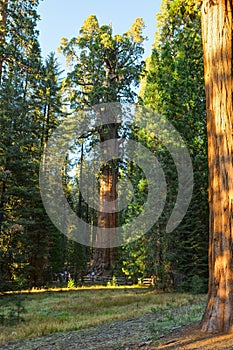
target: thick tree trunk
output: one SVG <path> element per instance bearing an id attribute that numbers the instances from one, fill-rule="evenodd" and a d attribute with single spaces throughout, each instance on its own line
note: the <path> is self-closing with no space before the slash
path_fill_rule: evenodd
<path id="1" fill-rule="evenodd" d="M 233 332 L 233 157 L 233 148 L 232 129 L 233 125 L 232 94 L 232 17 L 232 0 L 204 0 L 202 6 L 202 29 L 204 56 L 207 113 L 209 178 L 210 235 L 209 252 L 209 286 L 208 301 L 205 313 L 202 322 L 202 330 L 215 333 L 220 332 Z"/>
<path id="2" fill-rule="evenodd" d="M 100 176 L 100 194 L 99 201 L 98 224 L 98 228 L 111 228 L 112 234 L 103 238 L 97 228 L 97 234 L 96 238 L 98 246 L 109 247 L 107 248 L 95 248 L 93 270 L 99 274 L 103 274 L 107 271 L 113 268 L 116 256 L 116 249 L 114 246 L 114 230 L 118 225 L 117 191 L 118 167 L 117 160 L 113 160 L 103 165 Z M 100 142 L 102 143 L 108 140 L 114 140 L 110 147 L 104 147 L 108 155 L 116 154 L 118 146 L 117 136 L 118 138 L 118 128 L 117 124 L 110 124 L 103 128 L 103 129 L 100 133 Z M 106 211 L 111 208 L 111 212 Z M 114 208 L 112 205 L 114 202 Z"/>

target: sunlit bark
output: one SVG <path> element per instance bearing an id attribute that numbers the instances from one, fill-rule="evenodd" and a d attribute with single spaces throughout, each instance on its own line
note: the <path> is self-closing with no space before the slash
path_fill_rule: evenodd
<path id="1" fill-rule="evenodd" d="M 98 246 L 106 247 L 108 248 L 96 248 L 95 251 L 93 268 L 95 272 L 103 274 L 102 273 L 114 267 L 116 256 L 116 248 L 114 247 L 115 233 L 118 223 L 117 189 L 118 169 L 117 160 L 112 160 L 102 167 L 99 181 L 100 191 L 99 203 L 98 222 L 99 231 L 97 228 L 97 233 L 96 242 Z M 112 154 L 118 154 L 118 145 L 117 136 L 118 138 L 117 124 L 111 124 L 104 128 L 102 134 L 100 131 L 100 140 L 102 144 L 106 141 L 112 140 L 111 146 L 107 147 L 105 145 L 105 150 L 111 159 Z M 101 228 L 111 228 L 111 233 L 103 236 L 101 233 Z"/>
<path id="2" fill-rule="evenodd" d="M 210 233 L 209 258 L 209 286 L 208 301 L 205 313 L 202 322 L 202 330 L 215 333 L 224 331 L 227 332 L 233 332 L 233 215 L 233 149 L 232 128 L 233 124 L 232 95 L 232 0 L 204 0 L 202 6 L 202 29 L 204 56 L 205 74 L 205 88 L 206 92 L 208 140 L 209 182 Z"/>
<path id="3" fill-rule="evenodd" d="M 118 223 L 117 192 L 118 168 L 117 160 L 111 160 L 102 166 L 99 182 L 100 189 L 99 200 L 98 223 L 99 231 L 97 228 L 97 245 L 106 248 L 95 248 L 94 259 L 92 269 L 98 274 L 103 274 L 114 268 L 114 264 L 116 259 L 116 248 L 114 247 L 115 233 Z M 104 150 L 107 154 L 109 159 L 111 159 L 113 154 L 118 154 L 118 126 L 116 122 L 102 127 L 99 131 L 100 141 L 101 145 L 105 145 Z M 112 95 L 107 98 L 110 98 L 110 102 L 117 101 L 117 90 L 115 85 L 118 77 L 115 73 L 116 69 L 114 62 L 105 61 L 105 77 L 104 86 L 112 88 Z M 114 108 L 106 105 L 101 107 L 97 113 L 100 113 L 101 120 L 108 120 L 108 113 L 116 113 Z M 103 236 L 101 232 L 102 227 L 104 229 L 111 228 L 111 234 Z M 109 140 L 113 140 L 108 147 L 105 142 Z"/>

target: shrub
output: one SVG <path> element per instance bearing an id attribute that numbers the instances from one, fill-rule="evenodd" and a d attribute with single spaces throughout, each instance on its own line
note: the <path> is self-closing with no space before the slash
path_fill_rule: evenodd
<path id="1" fill-rule="evenodd" d="M 73 279 L 69 279 L 68 284 L 67 282 L 67 287 L 70 288 L 75 288 L 76 287 L 75 282 L 75 280 Z"/>

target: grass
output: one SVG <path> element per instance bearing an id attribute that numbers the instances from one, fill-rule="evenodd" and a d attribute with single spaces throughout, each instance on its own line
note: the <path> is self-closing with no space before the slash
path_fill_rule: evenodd
<path id="1" fill-rule="evenodd" d="M 193 310 L 196 310 L 200 317 L 202 313 L 202 307 L 205 300 L 204 296 L 195 296 L 186 294 L 160 293 L 143 289 L 123 288 L 97 288 L 81 289 L 83 288 L 74 290 L 46 291 L 42 293 L 25 293 L 24 305 L 27 312 L 23 315 L 24 321 L 14 324 L 4 324 L 0 325 L 0 345 L 12 340 L 16 341 L 26 339 L 34 338 L 58 332 L 71 331 L 98 325 L 102 323 L 136 317 L 151 311 L 158 313 L 158 320 L 152 327 L 151 331 L 155 336 L 158 329 L 164 330 L 172 324 L 176 326 L 177 322 L 174 318 L 174 309 L 176 315 L 183 314 L 187 314 L 186 320 L 192 320 Z M 0 296 L 0 306 L 3 301 L 3 307 L 7 309 L 6 297 L 10 301 L 12 295 Z M 180 317 L 179 323 L 184 321 Z M 153 331 L 153 327 L 157 331 Z"/>
<path id="2" fill-rule="evenodd" d="M 205 307 L 206 303 L 206 299 L 203 295 L 202 297 L 198 296 L 193 300 L 188 298 L 184 298 L 184 300 L 177 306 L 169 303 L 165 308 L 152 308 L 152 311 L 157 314 L 156 320 L 149 326 L 151 332 L 154 339 L 158 339 L 164 336 L 163 334 L 180 327 L 180 326 L 199 321 L 204 312 Z"/>

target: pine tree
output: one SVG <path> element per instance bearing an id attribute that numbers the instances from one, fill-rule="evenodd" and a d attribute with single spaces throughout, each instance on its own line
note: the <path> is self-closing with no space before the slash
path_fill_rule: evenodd
<path id="1" fill-rule="evenodd" d="M 64 253 L 62 253 L 64 238 L 51 223 L 45 212 L 40 196 L 39 181 L 39 167 L 42 153 L 51 134 L 62 120 L 63 113 L 62 108 L 61 82 L 60 75 L 59 66 L 55 57 L 54 53 L 51 53 L 41 65 L 39 73 L 32 76 L 31 86 L 28 91 L 28 102 L 30 106 L 30 113 L 29 118 L 34 121 L 34 128 L 33 132 L 36 138 L 36 144 L 35 148 L 37 155 L 34 164 L 35 172 L 33 202 L 30 203 L 30 217 L 31 223 L 28 227 L 28 241 L 31 245 L 27 248 L 29 256 L 28 258 L 30 265 L 30 272 L 28 276 L 31 285 L 41 285 L 51 278 L 51 274 L 57 272 L 53 265 L 59 265 L 63 267 L 64 263 Z M 60 252 L 55 252 L 54 247 L 58 248 Z"/>
<path id="2" fill-rule="evenodd" d="M 52 55 L 44 66 L 42 62 L 36 27 L 38 18 L 37 11 L 38 1 L 18 1 L 14 0 L 7 3 L 4 27 L 4 41 L 3 36 L 0 44 L 1 56 L 0 116 L 1 126 L 1 157 L 0 212 L 0 227 L 1 231 L 0 250 L 0 277 L 3 282 L 16 282 L 22 286 L 30 279 L 32 284 L 41 283 L 44 278 L 43 274 L 49 263 L 49 256 L 50 242 L 53 238 L 48 235 L 51 228 L 40 198 L 39 187 L 39 164 L 45 138 L 57 124 L 59 105 L 59 82 L 51 79 L 51 75 L 58 76 L 56 64 Z M 50 112 L 44 115 L 45 106 Z"/>
<path id="3" fill-rule="evenodd" d="M 158 17 L 158 27 L 152 55 L 147 63 L 147 73 L 143 83 L 144 87 L 141 96 L 145 105 L 164 116 L 174 125 L 185 141 L 192 159 L 194 174 L 194 185 L 192 201 L 184 219 L 177 229 L 169 235 L 165 232 L 166 225 L 176 199 L 176 170 L 172 159 L 163 145 L 158 144 L 156 152 L 158 158 L 163 166 L 167 179 L 168 189 L 167 204 L 160 220 L 151 233 L 149 249 L 146 265 L 149 264 L 152 268 L 151 274 L 155 272 L 164 286 L 171 283 L 175 286 L 186 290 L 190 289 L 192 279 L 198 276 L 205 286 L 207 278 L 207 261 L 206 257 L 208 234 L 207 175 L 207 149 L 205 111 L 205 101 L 203 85 L 203 66 L 200 19 L 200 7 L 197 1 L 171 1 L 163 0 L 162 5 L 162 10 Z"/>
<path id="4" fill-rule="evenodd" d="M 0 98 L 1 112 L 0 116 L 1 122 L 1 151 L 2 155 L 1 160 L 1 176 L 0 211 L 1 247 L 2 254 L 1 267 L 1 275 L 4 280 L 12 280 L 14 276 L 20 277 L 23 269 L 27 263 L 27 255 L 24 250 L 25 240 L 25 232 L 24 227 L 25 221 L 22 214 L 28 205 L 28 192 L 25 186 L 25 182 L 28 182 L 28 189 L 33 187 L 33 169 L 27 166 L 34 157 L 34 153 L 35 137 L 30 133 L 31 121 L 27 118 L 28 108 L 27 97 L 28 83 L 32 73 L 38 69 L 40 64 L 38 59 L 39 47 L 35 28 L 37 19 L 37 15 L 35 11 L 36 3 L 29 1 L 23 2 L 13 1 L 9 2 L 1 2 L 3 14 L 3 20 L 1 30 L 2 35 L 0 44 L 1 58 L 1 75 Z"/>

